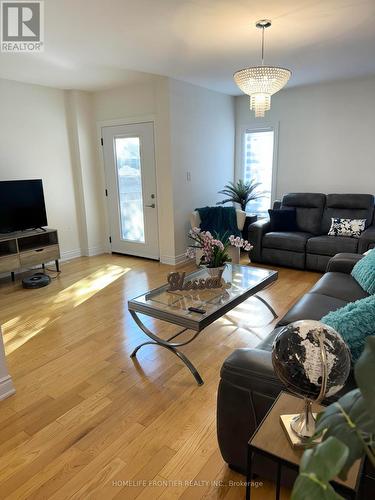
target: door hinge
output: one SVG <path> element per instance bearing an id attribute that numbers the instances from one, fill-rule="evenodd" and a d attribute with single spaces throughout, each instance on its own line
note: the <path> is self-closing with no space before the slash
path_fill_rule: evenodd
<path id="1" fill-rule="evenodd" d="M 101 144 L 103 147 L 104 144 L 102 136 L 101 139 Z"/>
<path id="2" fill-rule="evenodd" d="M 109 236 L 109 237 L 109 241 L 111 244 L 112 240 L 111 236 Z"/>
<path id="3" fill-rule="evenodd" d="M 108 191 L 109 190 L 105 189 L 105 196 L 108 197 Z"/>

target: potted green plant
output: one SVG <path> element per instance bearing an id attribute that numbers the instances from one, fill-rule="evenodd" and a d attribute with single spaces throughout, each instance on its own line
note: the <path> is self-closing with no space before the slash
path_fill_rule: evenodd
<path id="1" fill-rule="evenodd" d="M 222 190 L 217 193 L 226 196 L 224 200 L 217 202 L 217 205 L 221 205 L 230 202 L 236 203 L 240 205 L 242 211 L 246 211 L 246 208 L 249 202 L 264 197 L 265 193 L 264 191 L 256 191 L 261 184 L 261 183 L 251 180 L 248 182 L 244 182 L 241 178 L 237 183 L 231 182 L 225 185 L 223 190 Z"/>
<path id="2" fill-rule="evenodd" d="M 334 491 L 330 483 L 336 476 L 345 479 L 348 471 L 354 462 L 365 454 L 374 468 L 375 465 L 375 337 L 371 336 L 367 340 L 365 349 L 362 355 L 355 365 L 354 373 L 358 388 L 347 393 L 336 402 L 327 407 L 317 418 L 317 436 L 322 435 L 322 442 L 306 450 L 301 460 L 299 475 L 294 485 L 292 496 L 292 500 L 338 500 L 343 498 Z"/>

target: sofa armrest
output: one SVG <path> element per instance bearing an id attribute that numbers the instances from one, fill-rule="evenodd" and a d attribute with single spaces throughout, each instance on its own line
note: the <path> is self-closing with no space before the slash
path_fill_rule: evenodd
<path id="1" fill-rule="evenodd" d="M 279 381 L 273 371 L 270 351 L 259 349 L 247 349 L 236 349 L 225 361 L 221 370 L 221 378 L 218 390 L 217 415 L 217 433 L 220 450 L 224 460 L 235 470 L 246 473 L 247 467 L 247 443 L 278 395 L 282 389 Z"/>
<path id="2" fill-rule="evenodd" d="M 347 253 L 340 253 L 337 254 L 329 260 L 326 270 L 326 272 L 339 272 L 347 274 L 350 274 L 353 268 L 357 262 L 363 258 L 363 255 L 359 254 Z"/>
<path id="3" fill-rule="evenodd" d="M 250 259 L 256 262 L 261 262 L 262 244 L 263 236 L 269 231 L 270 227 L 270 222 L 268 219 L 264 219 L 255 222 L 249 225 L 248 241 L 252 244 L 253 248 L 250 252 Z"/>
<path id="4" fill-rule="evenodd" d="M 361 235 L 359 239 L 358 250 L 359 253 L 363 253 L 367 251 L 372 248 L 375 248 L 375 225 L 371 225 L 373 226 L 368 227 Z"/>
<path id="5" fill-rule="evenodd" d="M 236 386 L 249 390 L 276 397 L 282 388 L 282 384 L 273 369 L 271 351 L 254 348 L 243 348 L 241 349 L 236 349 L 225 361 L 221 369 L 221 378 Z"/>

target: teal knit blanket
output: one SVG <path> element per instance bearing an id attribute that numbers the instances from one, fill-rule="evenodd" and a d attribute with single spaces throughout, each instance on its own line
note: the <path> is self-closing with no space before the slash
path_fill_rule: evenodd
<path id="1" fill-rule="evenodd" d="M 229 237 L 230 235 L 241 236 L 241 232 L 238 230 L 236 211 L 234 207 L 208 207 L 197 208 L 201 221 L 200 227 L 202 231 L 209 231 L 212 235 L 220 237 L 224 236 Z"/>
<path id="2" fill-rule="evenodd" d="M 364 290 L 371 295 L 375 294 L 375 248 L 369 252 L 369 253 L 356 263 L 351 273 L 353 277 Z"/>

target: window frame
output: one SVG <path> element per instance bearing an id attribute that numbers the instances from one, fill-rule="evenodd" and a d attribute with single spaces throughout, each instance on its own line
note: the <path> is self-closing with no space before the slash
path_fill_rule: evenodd
<path id="1" fill-rule="evenodd" d="M 238 129 L 236 141 L 236 154 L 235 177 L 236 182 L 240 179 L 244 179 L 245 157 L 245 133 L 255 133 L 260 132 L 273 131 L 274 135 L 272 169 L 271 194 L 271 204 L 270 208 L 272 208 L 273 204 L 277 198 L 278 167 L 278 144 L 279 122 L 271 124 L 265 124 L 258 126 L 252 123 L 241 125 Z"/>

